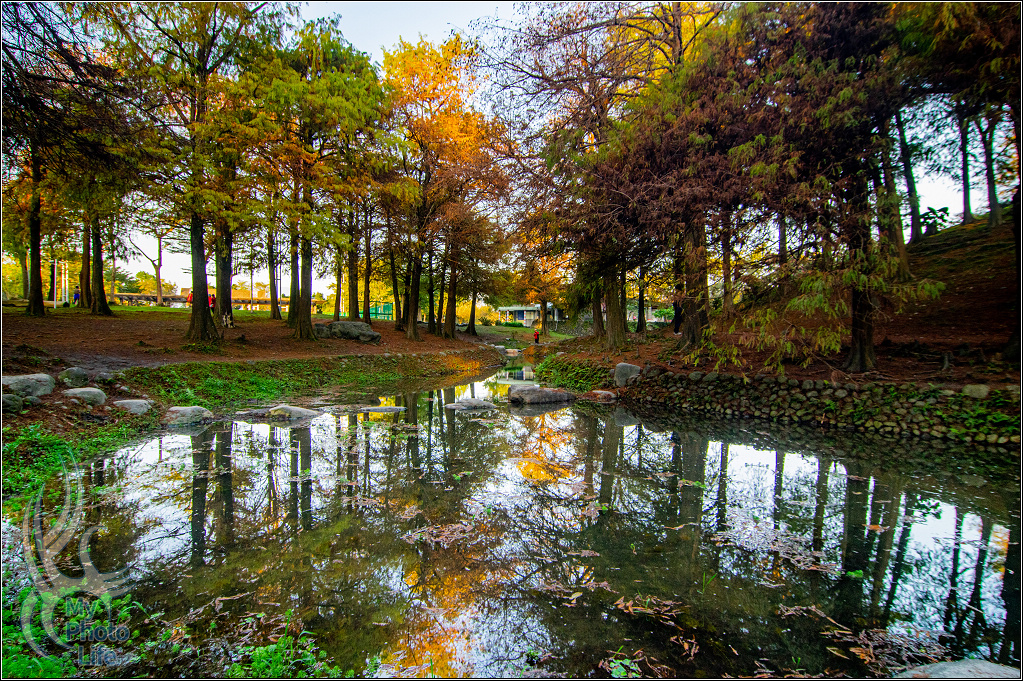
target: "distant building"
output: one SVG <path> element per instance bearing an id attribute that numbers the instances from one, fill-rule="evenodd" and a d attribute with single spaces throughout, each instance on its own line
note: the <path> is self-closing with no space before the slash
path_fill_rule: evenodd
<path id="1" fill-rule="evenodd" d="M 541 315 L 540 303 L 529 305 L 521 305 L 498 307 L 499 322 L 519 321 L 525 326 L 530 326 L 540 321 Z M 548 303 L 548 322 L 556 322 L 565 321 L 567 318 L 564 311 L 554 306 L 553 303 Z"/>

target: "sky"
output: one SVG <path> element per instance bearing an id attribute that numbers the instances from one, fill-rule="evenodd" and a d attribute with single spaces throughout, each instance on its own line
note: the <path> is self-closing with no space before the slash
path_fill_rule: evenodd
<path id="1" fill-rule="evenodd" d="M 368 54 L 374 63 L 382 65 L 384 49 L 390 49 L 402 38 L 411 42 L 417 41 L 420 36 L 434 42 L 442 42 L 456 31 L 471 35 L 473 20 L 483 17 L 495 17 L 505 21 L 513 16 L 515 2 L 309 2 L 301 4 L 301 12 L 303 20 L 312 20 L 340 14 L 342 35 L 356 48 Z M 921 197 L 921 212 L 932 206 L 938 208 L 948 205 L 950 216 L 962 211 L 961 192 L 949 179 L 924 176 L 917 179 L 917 187 Z M 162 275 L 164 280 L 183 288 L 191 286 L 189 255 L 165 253 Z M 124 266 L 133 274 L 139 271 L 152 272 L 150 262 L 138 257 Z M 971 193 L 975 210 L 984 210 L 985 195 L 983 189 L 974 189 Z M 332 279 L 316 279 L 313 290 L 327 295 Z M 289 284 L 288 272 L 282 273 L 282 291 L 287 291 Z M 255 274 L 255 281 L 267 282 L 266 271 Z M 211 287 L 214 267 L 211 261 L 208 266 Z M 247 282 L 247 275 L 235 277 L 235 283 Z"/>

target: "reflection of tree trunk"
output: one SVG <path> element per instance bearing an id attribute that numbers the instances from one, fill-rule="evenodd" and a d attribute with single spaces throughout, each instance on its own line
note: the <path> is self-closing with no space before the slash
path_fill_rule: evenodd
<path id="1" fill-rule="evenodd" d="M 277 429 L 273 426 L 269 427 L 268 448 L 266 463 L 268 500 L 268 520 L 271 526 L 276 525 L 280 509 L 279 504 L 279 497 L 280 497 L 275 474 L 275 464 L 279 447 L 279 443 L 277 439 Z"/>
<path id="2" fill-rule="evenodd" d="M 889 620 L 897 589 L 905 564 L 905 558 L 908 547 L 917 496 L 911 492 L 905 492 L 905 517 L 903 521 L 893 566 L 891 582 L 883 611 L 882 621 L 886 622 Z"/>
<path id="3" fill-rule="evenodd" d="M 776 458 L 774 484 L 773 507 L 773 525 L 776 530 L 780 529 L 783 514 L 784 472 L 785 452 L 780 450 L 776 450 Z"/>
<path id="4" fill-rule="evenodd" d="M 292 528 L 295 529 L 298 517 L 298 481 L 299 469 L 298 465 L 299 447 L 299 435 L 297 429 L 291 429 L 289 432 L 289 453 L 290 457 L 289 476 L 289 493 L 287 519 Z"/>
<path id="5" fill-rule="evenodd" d="M 601 470 L 600 474 L 601 479 L 598 497 L 598 502 L 602 514 L 611 511 L 613 500 L 613 490 L 615 479 L 616 463 L 619 441 L 621 437 L 623 428 L 615 423 L 609 416 L 604 429 Z"/>
<path id="6" fill-rule="evenodd" d="M 584 478 L 586 496 L 590 497 L 594 495 L 594 462 L 597 445 L 598 436 L 597 429 L 597 419 L 591 415 L 582 417 L 585 430 Z"/>
<path id="7" fill-rule="evenodd" d="M 968 603 L 967 611 L 963 613 L 957 621 L 957 625 L 954 633 L 958 644 L 962 639 L 962 646 L 956 652 L 962 654 L 975 649 L 981 635 L 986 631 L 986 619 L 981 606 L 981 592 L 984 576 L 986 572 L 988 551 L 993 524 L 990 518 L 982 516 L 982 526 L 980 546 L 974 570 L 973 585 Z M 962 626 L 969 614 L 973 614 L 973 621 L 966 636 L 961 639 Z"/>
<path id="8" fill-rule="evenodd" d="M 312 515 L 311 504 L 312 488 L 311 465 L 311 427 L 298 428 L 300 463 L 301 487 L 300 505 L 301 509 L 301 523 L 303 530 L 308 531 L 312 530 Z"/>
<path id="9" fill-rule="evenodd" d="M 818 467 L 815 494 L 816 503 L 813 522 L 812 539 L 812 551 L 818 555 L 823 551 L 823 528 L 828 498 L 828 475 L 831 464 L 831 460 L 824 455 L 818 457 Z M 820 583 L 820 572 L 814 569 L 810 576 L 810 588 L 812 597 L 816 598 Z"/>
<path id="10" fill-rule="evenodd" d="M 1020 547 L 1021 535 L 1020 499 L 1019 490 L 1009 491 L 1003 486 L 1003 497 L 1010 514 L 1008 541 L 1001 595 L 1004 603 L 1006 613 L 1003 634 L 1003 639 L 998 657 L 998 663 L 1020 667 L 1021 607 L 1020 589 L 1021 561 Z"/>
<path id="11" fill-rule="evenodd" d="M 205 430 L 201 433 L 191 437 L 193 474 L 192 483 L 190 526 L 191 549 L 190 566 L 200 566 L 205 564 L 204 556 L 206 545 L 205 527 L 210 453 L 212 441 L 212 434 L 209 430 Z"/>
<path id="12" fill-rule="evenodd" d="M 871 597 L 871 615 L 876 619 L 879 614 L 879 603 L 884 584 L 884 579 L 890 560 L 898 509 L 898 499 L 899 493 L 894 491 L 886 484 L 875 484 L 872 502 L 874 506 L 881 506 L 881 513 L 878 524 L 884 528 L 880 533 L 877 553 L 875 559 Z"/>
<path id="13" fill-rule="evenodd" d="M 963 519 L 963 515 L 958 512 L 958 508 L 954 507 L 952 511 L 956 514 L 952 560 L 952 566 L 950 576 L 950 586 L 947 598 L 943 621 L 946 631 L 951 628 L 958 615 L 959 608 L 958 603 L 958 583 Z"/>
<path id="14" fill-rule="evenodd" d="M 218 489 L 220 512 L 218 520 L 217 537 L 218 543 L 223 546 L 228 546 L 234 543 L 233 464 L 232 463 L 233 423 L 227 422 L 216 433 L 215 466 L 217 470 Z"/>
<path id="15" fill-rule="evenodd" d="M 867 496 L 869 489 L 869 481 L 862 476 L 862 463 L 850 461 L 846 463 L 847 474 L 844 519 L 842 574 L 838 581 L 837 587 L 836 620 L 843 623 L 853 623 L 860 613 L 862 594 L 863 573 L 867 566 L 866 539 Z"/>
<path id="16" fill-rule="evenodd" d="M 682 454 L 682 476 L 687 482 L 680 487 L 680 524 L 685 525 L 681 531 L 682 542 L 690 542 L 689 566 L 695 566 L 700 545 L 703 502 L 705 483 L 706 455 L 709 444 L 708 440 L 694 433 L 685 433 L 680 439 Z"/>
<path id="17" fill-rule="evenodd" d="M 457 442 L 455 429 L 456 423 L 455 410 L 444 408 L 442 417 L 446 424 L 446 441 L 447 445 L 444 466 L 445 472 L 450 473 L 453 460 L 458 459 Z M 453 387 L 444 389 L 444 405 L 453 404 L 456 400 L 455 391 Z"/>
<path id="18" fill-rule="evenodd" d="M 727 495 L 728 473 L 727 474 L 729 451 L 729 444 L 722 442 L 720 448 L 720 457 L 717 498 L 716 502 L 717 512 L 717 531 L 722 532 L 726 529 L 727 521 Z"/>

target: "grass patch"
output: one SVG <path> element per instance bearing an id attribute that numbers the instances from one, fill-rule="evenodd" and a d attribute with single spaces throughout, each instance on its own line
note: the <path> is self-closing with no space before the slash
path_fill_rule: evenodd
<path id="1" fill-rule="evenodd" d="M 555 355 L 548 357 L 534 368 L 534 374 L 537 379 L 556 387 L 561 387 L 578 392 L 586 392 L 591 390 L 610 386 L 611 379 L 607 368 L 585 360 L 568 360 Z"/>

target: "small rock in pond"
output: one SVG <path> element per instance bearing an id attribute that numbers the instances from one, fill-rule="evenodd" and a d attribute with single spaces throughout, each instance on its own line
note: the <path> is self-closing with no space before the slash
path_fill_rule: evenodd
<path id="1" fill-rule="evenodd" d="M 472 398 L 463 398 L 453 403 L 445 405 L 445 408 L 462 411 L 471 410 L 484 410 L 497 409 L 496 405 L 483 400 Z"/>
<path id="2" fill-rule="evenodd" d="M 162 420 L 162 423 L 169 426 L 176 426 L 191 425 L 214 419 L 213 413 L 203 407 L 195 406 L 181 406 L 179 407 L 171 407 L 165 414 Z"/>
<path id="3" fill-rule="evenodd" d="M 271 419 L 284 420 L 298 420 L 318 416 L 322 412 L 283 404 L 272 408 L 266 412 L 266 416 Z"/>
<path id="4" fill-rule="evenodd" d="M 370 406 L 362 409 L 361 411 L 369 413 L 392 413 L 401 412 L 407 409 L 403 406 Z"/>
<path id="5" fill-rule="evenodd" d="M 556 403 L 565 403 L 573 401 L 576 397 L 570 392 L 559 389 L 543 388 L 538 386 L 514 385 L 509 388 L 509 401 L 513 404 L 533 404 Z"/>

